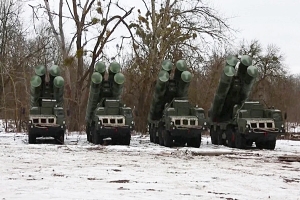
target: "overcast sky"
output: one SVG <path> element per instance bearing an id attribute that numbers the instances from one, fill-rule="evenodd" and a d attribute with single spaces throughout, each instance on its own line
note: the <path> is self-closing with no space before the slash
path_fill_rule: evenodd
<path id="1" fill-rule="evenodd" d="M 219 14 L 224 18 L 228 18 L 228 22 L 231 27 L 240 31 L 235 34 L 237 38 L 236 45 L 243 39 L 249 42 L 255 39 L 259 41 L 263 46 L 264 50 L 268 44 L 273 44 L 280 48 L 281 53 L 284 55 L 285 59 L 284 63 L 290 71 L 291 74 L 300 74 L 300 65 L 297 61 L 300 56 L 300 0 L 224 0 L 203 0 L 220 12 Z M 141 0 L 131 0 L 125 1 L 121 0 L 120 3 L 127 5 L 129 7 L 135 6 L 134 14 L 136 18 L 136 9 L 140 9 L 143 10 L 144 6 Z M 41 3 L 41 1 L 33 0 L 30 2 L 37 2 Z M 53 6 L 53 0 L 49 5 Z M 150 2 L 150 0 L 146 0 L 146 2 Z M 30 11 L 29 5 L 27 6 Z"/>
<path id="2" fill-rule="evenodd" d="M 235 35 L 240 39 L 244 39 L 250 42 L 252 40 L 257 39 L 262 44 L 264 48 L 269 44 L 275 44 L 281 51 L 285 58 L 284 64 L 289 68 L 291 74 L 300 74 L 300 30 L 300 0 L 250 0 L 246 1 L 236 0 L 210 0 L 213 5 L 223 16 L 230 17 L 229 24 L 234 28 L 240 31 Z"/>

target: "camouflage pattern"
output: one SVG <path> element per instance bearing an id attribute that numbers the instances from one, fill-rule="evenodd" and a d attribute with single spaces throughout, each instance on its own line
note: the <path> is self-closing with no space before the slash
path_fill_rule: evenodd
<path id="1" fill-rule="evenodd" d="M 131 132 L 134 130 L 134 123 L 131 108 L 127 107 L 122 102 L 120 98 L 122 93 L 125 80 L 124 76 L 121 72 L 121 67 L 119 63 L 113 61 L 108 67 L 108 73 L 106 77 L 106 66 L 104 62 L 100 61 L 96 63 L 91 79 L 91 82 L 85 120 L 86 120 L 86 128 L 87 140 L 95 144 L 103 144 L 103 139 L 107 138 L 111 138 L 112 144 L 117 144 L 130 145 Z"/>
<path id="2" fill-rule="evenodd" d="M 64 142 L 64 136 L 66 125 L 63 106 L 64 84 L 64 80 L 62 76 L 60 76 L 60 70 L 59 66 L 55 65 L 51 66 L 49 70 L 48 77 L 46 71 L 47 71 L 45 66 L 40 65 L 35 67 L 35 75 L 31 78 L 30 83 L 30 107 L 28 129 L 28 143 L 35 143 L 37 137 L 53 137 L 58 143 L 63 144 Z"/>

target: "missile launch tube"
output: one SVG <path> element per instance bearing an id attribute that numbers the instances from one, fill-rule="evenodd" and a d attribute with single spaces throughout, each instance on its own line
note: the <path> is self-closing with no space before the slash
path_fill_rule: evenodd
<path id="1" fill-rule="evenodd" d="M 36 75 L 41 77 L 45 75 L 46 74 L 46 70 L 45 66 L 41 65 L 37 65 L 39 66 L 36 66 L 34 70 Z"/>
<path id="2" fill-rule="evenodd" d="M 62 106 L 63 104 L 64 87 L 64 81 L 63 77 L 60 76 L 56 76 L 53 81 L 53 94 L 56 101 L 57 105 Z"/>
<path id="3" fill-rule="evenodd" d="M 178 82 L 177 93 L 177 97 L 181 98 L 184 97 L 188 97 L 188 90 L 190 83 L 192 75 L 189 71 L 183 71 L 181 74 L 180 80 Z"/>
<path id="4" fill-rule="evenodd" d="M 174 79 L 176 80 L 180 80 L 181 78 L 181 74 L 185 71 L 187 70 L 187 65 L 185 60 L 178 60 L 175 65 L 176 66 L 174 75 Z"/>
<path id="5" fill-rule="evenodd" d="M 252 63 L 252 59 L 251 57 L 247 55 L 243 55 L 241 58 L 241 62 L 240 62 L 238 67 L 237 76 L 242 80 L 244 80 L 247 73 L 247 69 Z"/>
<path id="6" fill-rule="evenodd" d="M 49 70 L 49 72 L 50 76 L 51 76 L 55 77 L 60 75 L 61 71 L 58 65 L 52 65 Z"/>
<path id="7" fill-rule="evenodd" d="M 94 72 L 91 77 L 91 82 L 89 95 L 87 108 L 86 111 L 86 115 L 85 120 L 88 121 L 92 119 L 95 110 L 97 106 L 98 102 L 99 95 L 100 91 L 101 83 L 103 79 L 102 75 L 98 72 Z"/>
<path id="8" fill-rule="evenodd" d="M 235 74 L 235 70 L 233 66 L 227 65 L 224 68 L 220 78 L 219 84 L 211 107 L 209 113 L 210 111 L 210 118 L 213 120 L 219 118 L 219 115 L 222 111 L 223 105 L 224 107 L 225 100 L 231 85 L 231 82 Z"/>
<path id="9" fill-rule="evenodd" d="M 31 89 L 30 92 L 30 106 L 32 107 L 39 106 L 39 102 L 38 101 L 40 97 L 42 90 L 41 92 L 42 88 L 42 80 L 40 76 L 36 75 L 35 75 L 31 78 L 30 83 L 31 87 L 29 88 Z"/>
<path id="10" fill-rule="evenodd" d="M 256 66 L 252 66 L 252 65 L 247 68 L 247 72 L 245 76 L 244 82 L 242 88 L 241 95 L 243 96 L 242 100 L 245 101 L 248 99 L 252 89 L 255 82 L 255 80 L 258 75 L 258 70 Z"/>
<path id="11" fill-rule="evenodd" d="M 155 120 L 160 118 L 162 115 L 163 110 L 162 106 L 163 107 L 165 103 L 164 98 L 166 92 L 167 86 L 169 79 L 169 74 L 167 71 L 163 70 L 161 70 L 158 75 L 158 78 L 156 82 L 155 88 L 155 92 L 154 92 L 152 101 L 148 118 L 151 120 Z"/>
<path id="12" fill-rule="evenodd" d="M 109 67 L 108 80 L 112 85 L 114 81 L 114 78 L 115 74 L 119 73 L 121 69 L 121 67 L 119 63 L 117 62 L 114 62 L 110 63 Z"/>
<path id="13" fill-rule="evenodd" d="M 230 56 L 227 56 L 226 61 L 226 65 L 230 65 L 229 66 L 235 67 L 238 62 L 239 61 L 237 57 L 232 55 L 228 55 Z"/>
<path id="14" fill-rule="evenodd" d="M 104 62 L 100 61 L 96 63 L 95 67 L 95 71 L 100 73 L 102 76 L 103 77 L 104 77 L 106 69 L 106 66 Z"/>
<path id="15" fill-rule="evenodd" d="M 162 63 L 162 67 L 161 65 L 162 69 L 163 70 L 169 72 L 172 70 L 173 65 L 171 61 L 169 60 L 164 60 Z"/>
<path id="16" fill-rule="evenodd" d="M 114 81 L 112 87 L 112 96 L 117 99 L 119 99 L 122 92 L 124 81 L 125 83 L 125 78 L 123 74 L 121 73 L 116 73 L 114 77 Z"/>
<path id="17" fill-rule="evenodd" d="M 53 82 L 55 78 L 55 77 L 60 76 L 60 69 L 58 65 L 52 65 L 49 70 L 50 85 L 53 86 L 54 83 Z M 54 87 L 51 88 L 53 92 L 54 88 Z"/>

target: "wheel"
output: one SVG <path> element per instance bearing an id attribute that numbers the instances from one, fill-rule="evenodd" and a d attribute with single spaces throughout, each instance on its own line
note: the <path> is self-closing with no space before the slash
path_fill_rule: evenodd
<path id="1" fill-rule="evenodd" d="M 154 128 L 152 132 L 153 137 L 153 141 L 154 143 L 159 144 L 159 137 L 156 136 L 156 128 Z"/>
<path id="2" fill-rule="evenodd" d="M 162 135 L 162 131 L 160 130 L 158 130 L 158 135 L 159 145 L 163 146 L 164 144 L 164 140 Z"/>
<path id="3" fill-rule="evenodd" d="M 211 140 L 212 144 L 217 145 L 218 143 L 218 138 L 216 133 L 217 132 L 213 130 L 213 126 L 210 130 Z"/>
<path id="4" fill-rule="evenodd" d="M 89 133 L 86 133 L 87 141 L 90 142 Z"/>
<path id="5" fill-rule="evenodd" d="M 227 137 L 228 135 L 227 143 L 228 141 L 228 147 L 235 148 L 235 134 L 233 133 L 229 133 L 225 136 Z"/>
<path id="6" fill-rule="evenodd" d="M 150 142 L 154 142 L 154 138 L 153 129 L 151 127 L 149 130 L 150 138 Z"/>
<path id="7" fill-rule="evenodd" d="M 253 141 L 249 140 L 247 140 L 246 143 L 247 146 L 252 147 Z"/>
<path id="8" fill-rule="evenodd" d="M 88 134 L 88 140 L 91 144 L 93 142 L 93 138 L 91 132 Z"/>
<path id="9" fill-rule="evenodd" d="M 264 146 L 264 142 L 257 142 L 256 140 L 255 145 L 256 143 L 256 148 L 261 149 L 263 149 L 265 145 Z"/>
<path id="10" fill-rule="evenodd" d="M 92 128 L 92 142 L 95 144 L 100 144 L 100 135 L 96 132 L 95 128 Z"/>
<path id="11" fill-rule="evenodd" d="M 263 148 L 270 150 L 274 150 L 276 145 L 276 139 L 274 140 L 269 140 L 265 142 L 265 147 Z"/>
<path id="12" fill-rule="evenodd" d="M 90 135 L 90 128 L 88 124 L 86 127 L 86 129 L 87 141 L 90 142 L 91 142 Z"/>
<path id="13" fill-rule="evenodd" d="M 111 140 L 111 144 L 114 145 L 122 145 L 123 139 L 122 137 L 112 137 Z"/>
<path id="14" fill-rule="evenodd" d="M 217 144 L 220 145 L 225 145 L 226 143 L 224 139 L 222 137 L 223 131 L 219 128 L 221 127 L 218 127 L 216 132 L 217 136 L 216 135 L 217 139 Z"/>
<path id="15" fill-rule="evenodd" d="M 183 147 L 184 147 L 187 142 L 186 139 L 185 139 L 181 137 L 177 137 L 176 139 L 175 137 L 175 142 L 174 142 L 176 146 Z"/>
<path id="16" fill-rule="evenodd" d="M 201 137 L 199 136 L 197 136 L 193 138 L 189 138 L 187 143 L 187 147 L 188 146 L 196 148 L 199 148 L 201 143 Z"/>
<path id="17" fill-rule="evenodd" d="M 173 140 L 171 135 L 169 131 L 165 130 L 164 129 L 163 134 L 164 146 L 168 147 L 172 147 L 173 145 Z"/>
<path id="18" fill-rule="evenodd" d="M 28 134 L 28 143 L 31 144 L 35 144 L 36 142 L 36 136 L 32 134 Z"/>
<path id="19" fill-rule="evenodd" d="M 122 143 L 124 145 L 130 145 L 131 136 L 130 131 L 127 135 L 126 133 L 126 136 L 123 138 Z"/>
<path id="20" fill-rule="evenodd" d="M 235 144 L 236 148 L 242 149 L 246 149 L 246 140 L 242 134 L 240 133 L 236 133 L 235 136 Z"/>
<path id="21" fill-rule="evenodd" d="M 57 143 L 60 144 L 64 144 L 64 132 L 61 132 L 56 139 Z"/>

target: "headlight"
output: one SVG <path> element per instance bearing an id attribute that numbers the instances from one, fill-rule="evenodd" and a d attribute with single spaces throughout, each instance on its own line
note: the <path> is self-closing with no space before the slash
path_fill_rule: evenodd
<path id="1" fill-rule="evenodd" d="M 281 127 L 284 128 L 284 124 L 282 124 Z"/>
<path id="2" fill-rule="evenodd" d="M 175 124 L 171 121 L 170 124 L 171 125 Z"/>
<path id="3" fill-rule="evenodd" d="M 101 124 L 99 120 L 98 123 L 99 126 Z"/>
<path id="4" fill-rule="evenodd" d="M 134 121 L 132 121 L 131 124 L 134 125 Z"/>
<path id="5" fill-rule="evenodd" d="M 65 121 L 61 122 L 64 124 L 65 124 Z"/>
<path id="6" fill-rule="evenodd" d="M 29 124 L 32 124 L 32 120 L 29 120 Z"/>
<path id="7" fill-rule="evenodd" d="M 204 121 L 204 125 L 207 125 L 206 121 L 205 123 Z"/>
<path id="8" fill-rule="evenodd" d="M 249 128 L 249 125 L 247 123 L 246 128 Z"/>

